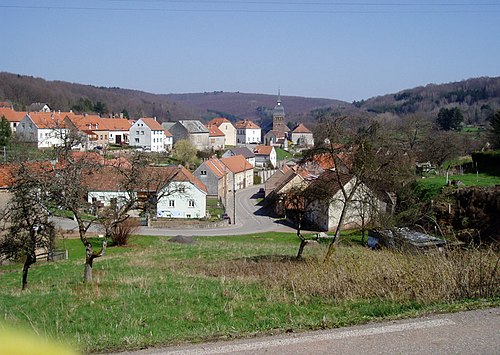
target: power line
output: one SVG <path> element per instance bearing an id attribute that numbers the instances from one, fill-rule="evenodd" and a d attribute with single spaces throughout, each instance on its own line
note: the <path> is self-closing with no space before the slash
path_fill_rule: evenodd
<path id="1" fill-rule="evenodd" d="M 169 12 L 204 13 L 291 13 L 314 14 L 439 14 L 474 13 L 493 13 L 500 12 L 500 10 L 484 9 L 453 9 L 407 10 L 395 10 L 391 9 L 381 10 L 363 10 L 359 9 L 347 10 L 310 10 L 296 9 L 298 10 L 279 8 L 281 9 L 179 9 L 136 7 L 108 7 L 74 6 L 58 6 L 48 5 L 44 6 L 20 5 L 0 5 L 0 8 L 9 9 L 38 10 L 64 10 L 87 11 L 109 11 L 132 12 Z M 500 6 L 500 4 L 484 4 L 480 6 Z M 477 8 L 478 4 L 469 5 Z M 430 5 L 427 6 L 434 6 L 434 4 Z"/>

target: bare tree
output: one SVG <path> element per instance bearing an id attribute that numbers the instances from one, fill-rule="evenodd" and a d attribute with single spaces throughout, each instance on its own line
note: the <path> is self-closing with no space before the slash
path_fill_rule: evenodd
<path id="1" fill-rule="evenodd" d="M 361 187 L 366 186 L 381 189 L 391 189 L 404 178 L 408 177 L 408 162 L 402 158 L 402 151 L 395 146 L 392 138 L 384 135 L 377 122 L 352 121 L 346 116 L 330 115 L 322 118 L 321 125 L 325 137 L 323 141 L 310 151 L 310 156 L 319 153 L 328 154 L 334 162 L 334 168 L 323 181 L 325 191 L 333 188 L 340 193 L 337 203 L 341 206 L 335 229 L 335 234 L 329 245 L 325 260 L 330 258 L 340 237 L 340 233 L 344 226 L 347 214 L 354 204 L 358 204 L 363 191 L 358 191 Z M 306 156 L 305 159 L 311 158 Z"/>
<path id="2" fill-rule="evenodd" d="M 45 170 L 52 170 L 50 165 L 36 164 L 27 165 L 22 164 L 12 169 L 12 179 L 14 183 L 11 190 L 12 197 L 2 216 L 3 228 L 5 233 L 0 238 L 0 253 L 10 258 L 24 258 L 22 278 L 22 290 L 26 289 L 28 282 L 28 270 L 36 262 L 38 250 L 52 251 L 54 246 L 55 232 L 54 224 L 49 219 L 49 211 L 44 200 L 44 186 L 47 181 L 39 179 L 39 172 Z"/>

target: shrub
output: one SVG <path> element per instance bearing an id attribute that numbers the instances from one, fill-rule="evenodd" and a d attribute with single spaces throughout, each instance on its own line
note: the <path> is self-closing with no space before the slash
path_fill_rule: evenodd
<path id="1" fill-rule="evenodd" d="M 114 231 L 111 236 L 113 244 L 120 246 L 127 245 L 130 237 L 133 234 L 138 230 L 139 222 L 135 219 L 129 218 L 117 225 Z"/>

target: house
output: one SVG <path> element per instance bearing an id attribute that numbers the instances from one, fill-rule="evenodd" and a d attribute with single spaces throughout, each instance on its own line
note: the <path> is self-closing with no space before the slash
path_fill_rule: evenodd
<path id="1" fill-rule="evenodd" d="M 11 131 L 15 133 L 17 126 L 21 121 L 28 113 L 29 112 L 24 112 L 16 111 L 11 107 L 0 107 L 0 119 L 4 116 L 9 123 L 10 123 Z"/>
<path id="2" fill-rule="evenodd" d="M 86 114 L 82 115 L 66 116 L 65 123 L 69 129 L 79 130 L 85 139 L 82 149 L 89 150 L 98 147 L 106 147 L 109 143 L 109 130 L 103 119 L 97 115 L 88 115 Z"/>
<path id="3" fill-rule="evenodd" d="M 216 197 L 221 200 L 225 202 L 226 201 L 228 188 L 227 183 L 227 176 L 229 171 L 227 167 L 222 163 L 222 161 L 215 157 L 212 157 L 201 164 L 192 174 L 198 179 L 205 185 L 207 189 L 207 193 L 209 197 Z"/>
<path id="4" fill-rule="evenodd" d="M 253 185 L 253 167 L 242 155 L 234 156 L 220 159 L 220 160 L 228 170 L 227 183 L 228 191 L 235 191 L 249 187 Z"/>
<path id="5" fill-rule="evenodd" d="M 222 156 L 224 158 L 233 156 L 240 155 L 244 156 L 247 161 L 254 167 L 255 167 L 255 154 L 249 148 L 245 147 L 235 147 L 226 151 Z"/>
<path id="6" fill-rule="evenodd" d="M 275 148 L 273 146 L 257 145 L 254 151 L 256 161 L 255 162 L 255 166 L 258 167 L 266 167 L 270 165 L 273 167 L 277 167 L 277 156 Z"/>
<path id="7" fill-rule="evenodd" d="M 196 148 L 198 150 L 204 151 L 209 149 L 209 131 L 200 121 L 196 120 L 181 120 L 176 122 L 168 129 L 173 136 L 174 143 L 180 140 L 189 140 Z"/>
<path id="8" fill-rule="evenodd" d="M 341 174 L 339 179 L 334 171 L 328 170 L 310 184 L 324 184 L 322 187 L 323 196 L 319 197 L 314 197 L 314 200 L 309 203 L 309 207 L 305 216 L 306 220 L 311 224 L 317 226 L 320 230 L 327 231 L 331 231 L 336 230 L 345 203 L 345 199 L 341 190 L 341 183 L 348 195 L 350 193 L 357 182 L 355 175 Z M 379 198 L 376 193 L 363 183 L 359 183 L 353 197 L 346 210 L 343 225 L 344 229 L 361 225 L 363 219 L 368 220 L 370 215 L 369 211 L 386 211 L 386 203 Z"/>
<path id="9" fill-rule="evenodd" d="M 163 176 L 171 175 L 172 177 L 167 185 L 162 188 L 157 196 L 156 213 L 156 217 L 196 219 L 206 217 L 206 202 L 207 190 L 206 186 L 185 168 L 181 166 L 177 167 L 168 166 L 170 167 L 156 167 L 152 169 L 160 169 Z"/>
<path id="10" fill-rule="evenodd" d="M 31 112 L 46 112 L 44 113 L 51 112 L 51 111 L 50 107 L 45 103 L 35 102 L 37 103 L 33 103 L 28 106 L 28 111 Z"/>
<path id="11" fill-rule="evenodd" d="M 68 113 L 46 113 L 38 112 L 26 114 L 17 126 L 16 131 L 16 136 L 22 141 L 36 144 L 38 148 L 51 148 L 55 146 L 60 146 L 63 142 L 69 130 L 65 122 Z"/>
<path id="12" fill-rule="evenodd" d="M 113 144 L 120 145 L 129 143 L 129 131 L 133 123 L 130 122 L 130 120 L 123 118 L 103 118 L 102 120 L 109 133 L 108 140 L 109 144 Z"/>
<path id="13" fill-rule="evenodd" d="M 288 140 L 286 134 L 286 133 L 280 131 L 270 130 L 264 135 L 264 139 L 265 145 L 275 146 L 280 147 L 284 149 L 288 149 Z"/>
<path id="14" fill-rule="evenodd" d="M 261 141 L 261 129 L 258 125 L 251 121 L 247 120 L 243 120 L 235 123 L 235 127 L 237 132 L 236 135 L 237 140 L 237 144 L 259 144 Z"/>
<path id="15" fill-rule="evenodd" d="M 213 151 L 218 150 L 223 150 L 225 147 L 225 136 L 223 132 L 215 125 L 207 124 L 207 128 L 209 131 L 209 148 L 213 150 Z"/>
<path id="16" fill-rule="evenodd" d="M 236 129 L 233 125 L 228 119 L 224 118 L 215 118 L 208 122 L 209 125 L 214 125 L 218 127 L 224 135 L 225 137 L 225 145 L 228 146 L 236 146 Z"/>
<path id="17" fill-rule="evenodd" d="M 303 124 L 301 123 L 292 131 L 291 136 L 291 140 L 294 145 L 304 147 L 310 147 L 314 146 L 314 142 L 313 133 Z"/>
<path id="18" fill-rule="evenodd" d="M 166 150 L 165 145 L 166 137 L 164 128 L 153 118 L 140 118 L 129 128 L 129 142 L 130 146 L 140 147 L 153 152 L 163 152 Z"/>
<path id="19" fill-rule="evenodd" d="M 122 184 L 122 177 L 116 168 L 108 166 L 102 168 L 97 171 L 92 171 L 88 172 L 84 181 L 87 186 L 88 192 L 87 197 L 87 201 L 97 208 L 102 207 L 108 207 L 112 204 L 120 205 L 131 199 L 135 199 L 137 195 L 136 192 L 128 192 L 123 189 Z"/>

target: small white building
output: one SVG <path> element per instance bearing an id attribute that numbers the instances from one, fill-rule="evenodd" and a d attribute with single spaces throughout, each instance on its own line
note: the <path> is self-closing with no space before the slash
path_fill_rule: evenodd
<path id="1" fill-rule="evenodd" d="M 65 122 L 65 113 L 51 113 L 38 112 L 27 114 L 16 127 L 16 136 L 22 141 L 36 144 L 38 148 L 51 148 L 55 146 L 60 146 L 68 133 L 68 129 Z"/>
<path id="2" fill-rule="evenodd" d="M 308 128 L 304 126 L 305 125 L 301 123 L 292 131 L 291 136 L 291 140 L 294 145 L 305 147 L 310 147 L 314 146 L 314 143 L 313 134 Z"/>
<path id="3" fill-rule="evenodd" d="M 251 121 L 247 120 L 236 122 L 235 126 L 237 131 L 236 139 L 237 137 L 237 144 L 257 144 L 261 143 L 261 129 L 258 125 Z"/>
<path id="4" fill-rule="evenodd" d="M 207 189 L 205 185 L 195 177 L 185 167 L 165 167 L 153 169 L 176 169 L 175 175 L 168 185 L 163 188 L 159 193 L 157 204 L 157 217 L 195 219 L 204 218 L 206 215 L 206 203 Z"/>
<path id="5" fill-rule="evenodd" d="M 265 167 L 269 165 L 273 167 L 277 167 L 277 154 L 275 149 L 273 146 L 257 145 L 254 151 L 255 157 L 255 165 L 258 167 Z"/>
<path id="6" fill-rule="evenodd" d="M 140 147 L 153 152 L 163 152 L 166 150 L 165 145 L 166 137 L 164 128 L 153 118 L 140 118 L 129 128 L 129 142 L 130 146 Z"/>

